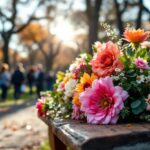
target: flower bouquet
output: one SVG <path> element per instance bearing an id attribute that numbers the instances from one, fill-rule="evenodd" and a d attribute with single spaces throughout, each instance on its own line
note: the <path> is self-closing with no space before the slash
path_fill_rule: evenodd
<path id="1" fill-rule="evenodd" d="M 109 41 L 105 43 L 97 42 L 92 47 L 93 51 L 93 55 L 83 53 L 71 64 L 69 68 L 65 73 L 61 72 L 58 72 L 57 75 L 56 83 L 53 90 L 44 94 L 38 101 L 36 105 L 38 115 L 44 117 L 48 116 L 51 118 L 69 118 L 86 121 L 87 123 L 94 124 L 115 124 L 118 122 L 134 122 L 141 121 L 150 122 L 150 52 L 148 48 L 148 42 L 146 41 L 149 37 L 149 32 L 144 32 L 144 30 L 139 29 L 137 30 L 129 28 L 126 28 L 122 38 L 115 42 Z"/>

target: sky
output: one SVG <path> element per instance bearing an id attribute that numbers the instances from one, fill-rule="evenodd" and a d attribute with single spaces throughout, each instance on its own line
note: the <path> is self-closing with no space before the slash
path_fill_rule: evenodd
<path id="1" fill-rule="evenodd" d="M 75 32 L 75 31 L 72 26 L 70 22 L 69 23 L 67 19 L 62 18 L 61 14 L 62 12 L 61 13 L 56 16 L 58 16 L 54 25 L 53 26 L 52 32 L 58 36 L 61 40 L 67 41 L 71 40 L 72 36 Z M 27 20 L 29 15 L 33 12 L 34 9 L 37 4 L 37 0 L 31 0 L 30 3 L 30 5 L 24 6 L 18 6 L 19 13 L 18 15 L 23 22 L 27 22 L 25 21 Z M 85 0 L 74 0 L 73 3 L 72 9 L 77 10 L 84 10 L 86 9 L 85 4 Z M 17 36 L 14 36 L 10 45 L 12 49 L 18 49 L 18 51 L 22 50 L 21 46 L 18 45 Z M 58 8 L 64 10 L 62 11 L 67 11 L 67 13 L 69 13 L 68 6 L 71 2 L 73 0 L 66 0 L 66 3 L 62 3 L 57 6 Z M 9 9 L 9 5 L 10 0 L 1 0 L 0 5 L 1 6 L 7 6 Z M 133 18 L 134 18 L 137 10 L 135 8 L 135 10 L 133 9 L 130 13 L 130 17 Z M 150 0 L 144 0 L 144 3 L 150 11 Z M 37 12 L 38 16 L 43 15 L 43 9 L 45 8 L 41 8 L 40 10 L 39 8 Z M 128 13 L 123 16 L 126 18 L 128 18 Z M 8 28 L 9 28 L 9 24 L 4 25 Z M 42 20 L 41 23 L 45 24 L 44 20 L 43 22 Z M 146 18 L 148 16 L 144 16 L 146 20 Z M 5 11 L 7 11 L 6 9 Z M 55 1 L 56 3 L 56 0 Z"/>
<path id="2" fill-rule="evenodd" d="M 68 20 L 69 19 L 65 19 L 60 15 L 62 14 L 58 14 L 58 16 L 54 24 L 52 24 L 52 33 L 57 35 L 60 39 L 61 40 L 62 40 L 64 44 L 69 44 L 73 46 L 74 46 L 73 41 L 72 43 L 73 35 L 75 32 L 71 24 Z M 32 13 L 34 8 L 35 8 L 36 4 L 35 2 L 31 2 L 30 7 L 28 6 L 28 11 L 26 11 L 27 9 L 27 7 L 21 6 L 21 5 L 18 7 L 19 11 L 19 17 L 24 18 L 23 21 L 26 22 L 26 19 L 27 21 L 29 15 Z M 10 45 L 12 49 L 16 50 L 20 52 L 21 51 L 23 56 L 25 57 L 27 56 L 26 52 L 20 44 L 20 46 L 18 45 L 17 36 L 14 36 Z M 72 8 L 74 10 L 83 10 L 85 9 L 84 0 L 77 0 L 75 1 L 74 2 Z M 67 0 L 67 3 L 63 3 L 59 4 L 58 8 L 64 10 L 68 11 L 68 4 L 70 4 L 71 0 Z M 43 9 L 39 9 L 37 12 L 38 16 L 43 15 Z M 40 21 L 41 24 L 45 24 L 45 21 Z M 4 3 L 4 0 L 3 1 Z"/>

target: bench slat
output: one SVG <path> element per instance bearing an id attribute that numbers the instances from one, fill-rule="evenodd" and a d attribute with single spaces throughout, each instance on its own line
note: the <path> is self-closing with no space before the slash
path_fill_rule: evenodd
<path id="1" fill-rule="evenodd" d="M 102 149 L 103 150 L 112 149 L 113 147 L 117 147 L 128 144 L 133 144 L 141 142 L 145 142 L 150 141 L 150 124 L 143 124 L 145 123 L 137 124 L 128 124 L 108 125 L 89 125 L 85 123 L 77 121 L 72 120 L 60 121 L 52 121 L 49 119 L 42 119 L 50 128 L 51 126 L 51 132 L 61 140 L 64 144 L 69 146 L 73 150 L 98 150 Z"/>

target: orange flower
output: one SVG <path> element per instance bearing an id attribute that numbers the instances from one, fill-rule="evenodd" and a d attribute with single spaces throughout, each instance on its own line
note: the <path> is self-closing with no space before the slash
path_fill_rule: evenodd
<path id="1" fill-rule="evenodd" d="M 124 38 L 125 36 L 125 40 L 127 40 L 129 42 L 135 43 L 138 42 L 142 42 L 146 40 L 147 40 L 148 36 L 149 38 L 149 33 L 148 32 L 144 32 L 144 30 L 140 29 L 137 30 L 133 29 L 126 29 L 123 34 Z"/>
<path id="2" fill-rule="evenodd" d="M 81 104 L 79 100 L 79 94 L 80 93 L 76 92 L 74 94 L 72 103 L 80 107 Z"/>
<path id="3" fill-rule="evenodd" d="M 112 75 L 116 68 L 118 68 L 122 70 L 123 70 L 124 66 L 122 62 L 119 59 L 120 53 L 118 49 L 116 44 L 115 44 L 110 41 L 105 44 L 103 44 L 103 49 L 97 53 L 94 57 L 91 62 L 93 72 L 99 77 L 103 77 L 107 76 Z"/>
<path id="4" fill-rule="evenodd" d="M 84 72 L 83 77 L 82 76 L 79 84 L 77 84 L 76 89 L 76 91 L 80 93 L 84 91 L 85 89 L 86 88 L 91 87 L 93 80 L 95 80 L 97 77 L 93 74 L 90 76 L 89 74 L 85 73 Z"/>

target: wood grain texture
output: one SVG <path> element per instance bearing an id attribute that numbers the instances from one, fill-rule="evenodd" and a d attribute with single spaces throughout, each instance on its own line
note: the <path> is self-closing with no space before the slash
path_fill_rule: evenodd
<path id="1" fill-rule="evenodd" d="M 49 141 L 51 149 L 52 150 L 66 150 L 66 145 L 62 144 L 64 143 L 60 141 L 55 134 L 53 134 L 51 126 L 49 126 L 48 129 L 48 133 Z"/>
<path id="2" fill-rule="evenodd" d="M 150 142 L 150 124 L 146 123 L 136 124 L 128 124 L 108 125 L 89 125 L 85 123 L 77 121 L 70 120 L 60 121 L 62 120 L 52 121 L 49 118 L 45 119 L 41 119 L 50 127 L 51 127 L 53 134 L 55 134 L 64 144 L 69 146 L 73 150 L 110 150 L 116 147 L 124 145 L 130 145 L 138 143 L 146 142 Z"/>

